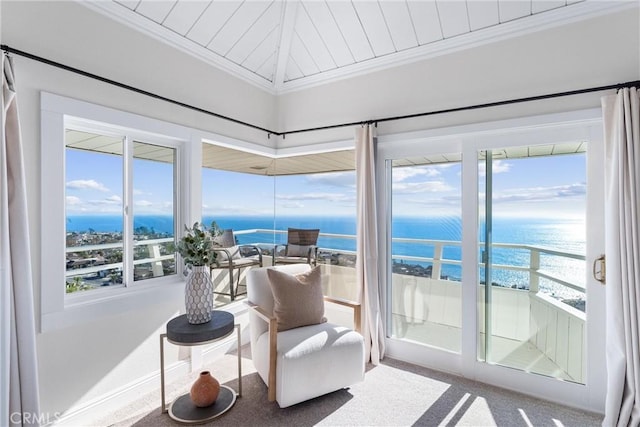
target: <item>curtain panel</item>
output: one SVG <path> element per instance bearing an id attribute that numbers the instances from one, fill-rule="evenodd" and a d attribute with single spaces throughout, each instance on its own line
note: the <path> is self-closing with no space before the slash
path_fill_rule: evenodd
<path id="1" fill-rule="evenodd" d="M 362 331 L 365 341 L 365 358 L 376 366 L 384 356 L 385 348 L 385 340 L 381 312 L 380 285 L 378 271 L 379 264 L 378 245 L 375 160 L 375 144 L 374 129 L 372 125 L 367 125 L 356 129 L 356 151 L 357 219 L 357 251 L 356 270 L 357 282 L 360 287 L 363 318 Z"/>
<path id="2" fill-rule="evenodd" d="M 35 334 L 35 325 L 31 258 L 26 199 L 26 187 L 13 64 L 10 58 L 3 52 L 2 61 L 3 71 L 2 94 L 2 142 L 0 150 L 0 255 L 2 296 L 1 300 L 2 330 L 2 394 L 3 406 L 8 400 L 8 407 L 2 408 L 3 412 L 0 425 L 14 426 L 29 425 L 39 425 L 41 417 L 40 411 Z"/>
<path id="3" fill-rule="evenodd" d="M 607 391 L 604 426 L 638 426 L 640 422 L 640 217 L 640 93 L 634 88 L 623 88 L 615 95 L 602 97 L 605 145 L 605 201 L 606 297 L 606 337 Z"/>

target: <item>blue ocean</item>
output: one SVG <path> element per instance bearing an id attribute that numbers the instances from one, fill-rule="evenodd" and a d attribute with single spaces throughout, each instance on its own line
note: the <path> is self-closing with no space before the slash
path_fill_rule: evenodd
<path id="1" fill-rule="evenodd" d="M 321 236 L 318 242 L 319 247 L 356 252 L 356 222 L 354 217 L 309 216 L 301 217 L 263 217 L 251 216 L 241 217 L 221 216 L 214 219 L 220 227 L 234 229 L 239 244 L 254 243 L 266 244 L 285 243 L 287 227 L 306 228 L 319 228 L 323 234 L 351 236 Z M 492 243 L 518 244 L 552 249 L 584 255 L 586 246 L 584 222 L 580 220 L 559 219 L 493 218 Z M 462 228 L 459 218 L 395 217 L 392 226 L 393 239 L 421 239 L 460 242 L 462 238 Z M 541 268 L 565 280 L 584 286 L 585 270 L 584 261 L 542 254 L 540 258 Z M 67 216 L 67 231 L 122 232 L 122 216 Z M 427 266 L 431 263 L 412 260 L 403 260 L 402 256 L 432 258 L 437 246 L 420 242 L 410 242 L 394 241 L 392 251 L 397 262 Z M 491 252 L 493 265 L 508 265 L 529 266 L 530 250 L 494 247 Z M 174 219 L 166 216 L 140 215 L 134 218 L 134 228 L 144 227 L 152 232 L 174 235 Z M 527 287 L 529 275 L 525 272 L 495 268 L 492 271 L 491 281 L 502 285 Z M 442 259 L 461 261 L 461 246 L 455 243 L 442 245 Z M 462 275 L 460 264 L 442 264 L 442 274 L 453 280 L 460 280 Z M 567 290 L 543 279 L 540 286 L 564 297 Z M 282 230 L 280 234 L 268 231 L 243 234 L 242 230 Z M 209 226 L 214 218 L 204 216 L 203 223 Z M 484 234 L 478 236 L 479 243 L 484 241 Z M 484 277 L 484 269 L 480 268 L 479 276 Z"/>

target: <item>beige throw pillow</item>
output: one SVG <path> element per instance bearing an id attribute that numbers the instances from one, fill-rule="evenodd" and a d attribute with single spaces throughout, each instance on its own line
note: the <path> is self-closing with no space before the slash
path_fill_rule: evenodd
<path id="1" fill-rule="evenodd" d="M 322 323 L 328 321 L 324 316 L 324 300 L 323 296 L 320 265 L 302 274 L 293 275 L 274 269 L 267 269 L 270 285 L 274 298 L 274 312 L 278 325 L 278 332 L 298 327 Z"/>

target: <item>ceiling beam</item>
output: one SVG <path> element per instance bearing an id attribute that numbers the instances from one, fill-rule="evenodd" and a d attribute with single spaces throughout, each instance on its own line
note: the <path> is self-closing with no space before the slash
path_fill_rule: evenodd
<path id="1" fill-rule="evenodd" d="M 275 72 L 274 73 L 274 84 L 276 92 L 281 88 L 284 83 L 286 68 L 290 52 L 291 44 L 293 38 L 297 15 L 298 7 L 298 1 L 294 0 L 286 0 L 283 7 L 280 34 L 280 39 L 278 55 Z"/>

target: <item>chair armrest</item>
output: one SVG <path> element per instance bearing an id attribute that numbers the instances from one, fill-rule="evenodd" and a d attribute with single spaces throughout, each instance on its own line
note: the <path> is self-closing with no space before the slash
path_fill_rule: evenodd
<path id="1" fill-rule="evenodd" d="M 252 310 L 264 321 L 269 324 L 273 321 L 277 321 L 275 317 L 271 316 L 259 306 L 251 302 L 247 301 L 246 303 L 249 307 Z"/>
<path id="2" fill-rule="evenodd" d="M 268 401 L 275 401 L 276 397 L 276 373 L 277 351 L 277 319 L 271 316 L 260 307 L 257 305 L 250 302 L 246 302 L 249 307 L 258 317 L 267 322 L 269 326 L 268 330 L 269 334 L 269 362 L 268 385 Z"/>
<path id="3" fill-rule="evenodd" d="M 256 250 L 258 254 L 260 265 L 262 268 L 263 264 L 263 258 L 262 251 L 258 246 L 254 245 L 246 244 L 242 244 L 244 245 L 239 245 L 239 248 L 252 248 Z"/>
<path id="4" fill-rule="evenodd" d="M 361 303 L 334 297 L 324 296 L 324 301 L 332 303 L 349 307 L 353 309 L 354 313 L 354 330 L 361 333 Z"/>
<path id="5" fill-rule="evenodd" d="M 261 254 L 262 252 L 261 248 L 256 245 L 246 244 L 245 244 L 237 246 L 240 248 L 252 248 L 256 250 L 257 252 Z"/>
<path id="6" fill-rule="evenodd" d="M 231 260 L 232 258 L 231 254 L 229 250 L 225 248 L 218 248 L 214 247 L 213 246 L 212 251 L 217 253 L 219 252 L 223 252 L 227 255 L 227 260 Z M 217 257 L 216 258 L 214 262 L 210 264 L 210 269 L 212 269 L 220 266 L 220 264 Z M 216 265 L 214 267 L 213 263 L 214 264 Z"/>
<path id="7" fill-rule="evenodd" d="M 276 244 L 275 246 L 274 244 L 273 255 L 274 256 L 275 256 L 279 247 L 285 248 L 285 251 L 288 245 L 286 244 Z"/>

